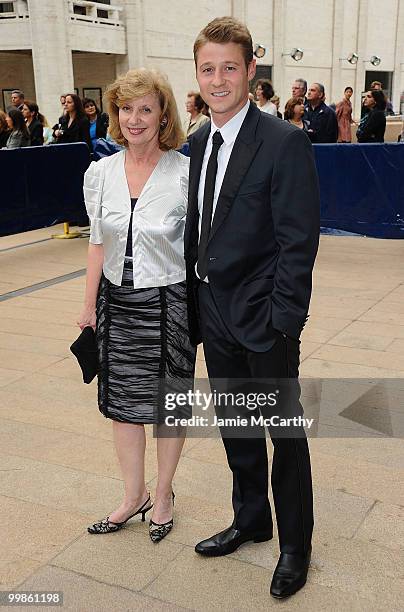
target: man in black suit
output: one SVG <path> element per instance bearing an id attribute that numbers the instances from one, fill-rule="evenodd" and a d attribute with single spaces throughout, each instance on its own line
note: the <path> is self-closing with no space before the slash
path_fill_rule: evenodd
<path id="1" fill-rule="evenodd" d="M 202 97 L 211 109 L 212 121 L 201 128 L 190 139 L 191 158 L 188 214 L 185 232 L 185 252 L 189 298 L 189 323 L 192 343 L 196 344 L 202 340 L 210 381 L 226 380 L 227 390 L 237 389 L 239 380 L 290 379 L 297 381 L 299 361 L 299 337 L 306 319 L 311 292 L 312 270 L 318 246 L 319 226 L 319 192 L 311 143 L 303 131 L 261 111 L 248 101 L 248 85 L 255 73 L 251 36 L 246 26 L 231 17 L 222 17 L 209 23 L 198 36 L 194 46 L 196 73 Z M 271 584 L 271 595 L 280 598 L 293 594 L 305 584 L 310 560 L 313 517 L 310 457 L 304 430 L 301 426 L 296 437 L 279 437 L 270 431 L 274 447 L 272 482 L 281 553 Z M 263 427 L 254 430 L 254 436 L 221 430 L 229 465 L 233 473 L 233 498 L 234 520 L 230 527 L 196 545 L 196 552 L 207 556 L 228 555 L 246 541 L 261 542 L 272 538 L 272 518 L 268 495 L 268 458 Z"/>

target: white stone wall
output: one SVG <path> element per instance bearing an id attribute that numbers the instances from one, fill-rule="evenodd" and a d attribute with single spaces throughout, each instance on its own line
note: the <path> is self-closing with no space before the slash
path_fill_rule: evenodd
<path id="1" fill-rule="evenodd" d="M 57 97 L 59 90 L 73 85 L 73 75 L 71 53 L 78 50 L 94 55 L 83 64 L 80 59 L 74 59 L 75 86 L 80 88 L 91 79 L 93 86 L 105 87 L 107 81 L 131 67 L 146 66 L 157 67 L 167 74 L 172 84 L 183 117 L 186 91 L 196 87 L 192 50 L 193 42 L 200 29 L 214 17 L 232 14 L 246 23 L 251 31 L 254 42 L 266 46 L 267 54 L 256 63 L 272 65 L 274 86 L 283 108 L 291 93 L 291 82 L 300 76 L 309 82 L 320 81 L 326 86 L 327 102 L 338 102 L 346 85 L 354 86 L 354 113 L 359 116 L 361 96 L 365 81 L 365 71 L 373 69 L 369 63 L 363 63 L 373 55 L 379 55 L 382 59 L 379 71 L 394 71 L 392 100 L 395 110 L 399 108 L 400 95 L 404 88 L 404 0 L 198 0 L 118 0 L 124 8 L 123 18 L 125 28 L 116 30 L 107 26 L 71 23 L 66 8 L 65 0 L 29 0 L 40 22 L 28 25 L 26 20 L 20 23 L 0 23 L 0 50 L 29 48 L 32 40 L 34 58 L 47 58 L 36 70 L 37 102 L 47 107 L 51 91 Z M 304 51 L 303 61 L 298 62 L 283 54 L 294 47 L 301 47 Z M 0 61 L 0 86 L 10 81 L 4 59 Z M 358 52 L 359 61 L 356 67 L 344 60 L 350 52 Z M 58 111 L 49 106 L 49 115 Z M 24 75 L 22 82 L 32 77 Z"/>
<path id="2" fill-rule="evenodd" d="M 10 20 L 5 19 L 0 21 L 0 50 L 14 50 L 31 49 L 32 47 L 30 23 L 28 19 L 22 20 Z"/>
<path id="3" fill-rule="evenodd" d="M 187 92 L 198 88 L 195 76 L 195 70 L 193 56 L 193 43 L 198 33 L 214 16 L 218 16 L 231 14 L 232 2 L 228 0 L 210 0 L 198 2 L 186 0 L 172 0 L 168 3 L 158 2 L 144 2 L 144 65 L 159 69 L 167 75 L 173 88 L 180 114 L 183 119 L 186 117 L 185 102 Z"/>
<path id="4" fill-rule="evenodd" d="M 86 23 L 75 21 L 70 21 L 68 28 L 68 35 L 69 47 L 74 50 L 94 52 L 95 53 L 103 53 L 107 52 L 115 54 L 126 54 L 127 50 L 126 39 L 126 33 L 125 29 L 115 28 L 109 25 Z"/>

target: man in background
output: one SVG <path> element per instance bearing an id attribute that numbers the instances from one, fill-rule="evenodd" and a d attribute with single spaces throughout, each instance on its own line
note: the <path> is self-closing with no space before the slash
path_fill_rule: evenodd
<path id="1" fill-rule="evenodd" d="M 338 138 L 338 124 L 336 114 L 334 110 L 325 104 L 325 87 L 320 83 L 313 83 L 310 87 L 308 91 L 304 117 L 309 123 L 308 135 L 313 143 L 336 143 Z"/>
<path id="2" fill-rule="evenodd" d="M 12 106 L 16 108 L 21 111 L 22 111 L 24 104 L 25 98 L 24 94 L 21 90 L 17 89 L 13 90 L 11 96 Z"/>
<path id="3" fill-rule="evenodd" d="M 306 95 L 307 91 L 307 81 L 301 78 L 297 79 L 296 79 L 292 85 L 292 98 L 297 98 L 301 97 L 305 99 L 304 100 L 305 104 L 307 101 Z"/>

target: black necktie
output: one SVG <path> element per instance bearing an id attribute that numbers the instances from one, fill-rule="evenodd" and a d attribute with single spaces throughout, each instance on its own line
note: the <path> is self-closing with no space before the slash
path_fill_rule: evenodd
<path id="1" fill-rule="evenodd" d="M 204 191 L 202 217 L 200 237 L 198 248 L 198 254 L 197 271 L 200 279 L 203 280 L 207 275 L 208 263 L 207 248 L 211 227 L 213 206 L 217 169 L 218 164 L 217 159 L 219 149 L 224 141 L 222 136 L 218 130 L 212 135 L 212 150 L 209 159 L 206 172 Z"/>

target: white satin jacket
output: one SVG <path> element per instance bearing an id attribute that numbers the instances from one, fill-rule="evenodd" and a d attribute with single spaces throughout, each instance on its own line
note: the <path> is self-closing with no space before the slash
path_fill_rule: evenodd
<path id="1" fill-rule="evenodd" d="M 163 154 L 144 187 L 134 209 L 132 222 L 133 274 L 134 288 L 143 288 L 163 286 L 180 282 L 185 280 L 185 267 L 183 241 L 187 205 L 188 187 L 189 158 L 171 149 Z M 84 177 L 84 195 L 87 212 L 91 223 L 90 244 L 103 244 L 104 250 L 103 273 L 115 285 L 121 286 L 131 209 L 130 194 L 124 169 L 125 149 L 113 155 L 91 163 Z"/>

